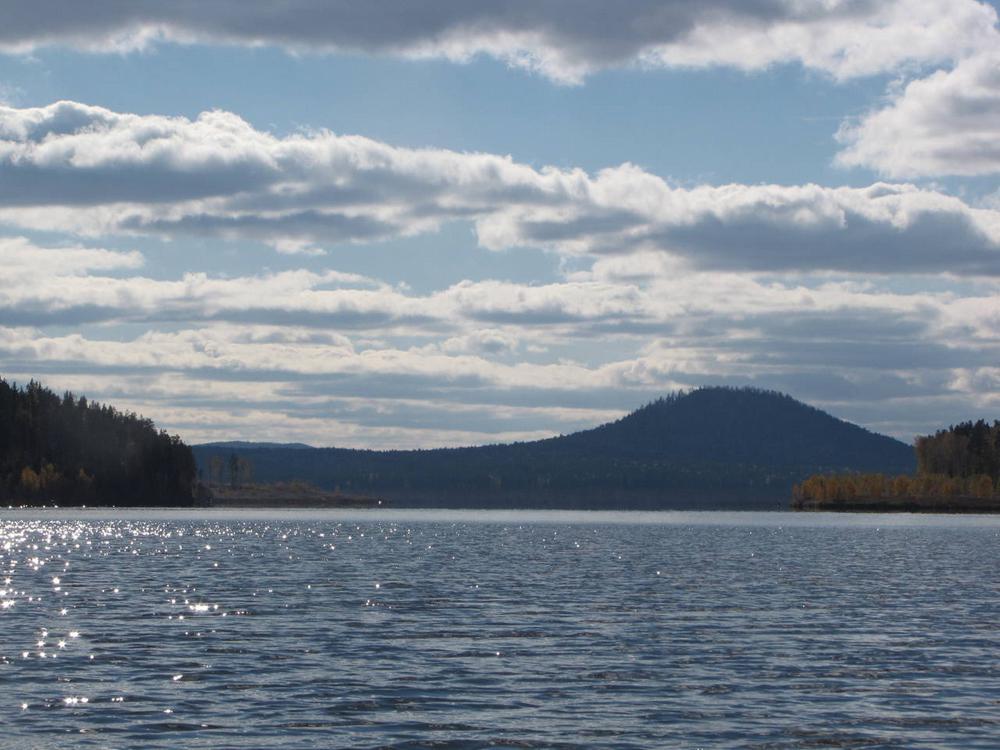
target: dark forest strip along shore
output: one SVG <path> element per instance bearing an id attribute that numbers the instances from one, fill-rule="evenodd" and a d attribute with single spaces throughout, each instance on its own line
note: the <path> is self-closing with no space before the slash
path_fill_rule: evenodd
<path id="1" fill-rule="evenodd" d="M 191 449 L 176 436 L 157 429 L 149 419 L 66 392 L 61 396 L 32 380 L 22 388 L 0 377 L 0 505 L 95 505 L 153 507 L 196 505 L 195 493 L 196 463 Z"/>
<path id="2" fill-rule="evenodd" d="M 220 487 L 212 487 L 207 504 L 211 507 L 282 508 L 376 508 L 384 506 L 382 499 L 361 495 L 350 495 L 334 491 L 328 491 L 300 483 L 278 483 L 262 485 L 250 485 L 238 488 Z"/>
<path id="3" fill-rule="evenodd" d="M 798 511 L 896 513 L 932 513 L 979 514 L 1000 513 L 1000 497 L 982 498 L 967 496 L 953 497 L 909 497 L 889 498 L 883 497 L 818 500 L 812 499 L 797 499 L 792 502 L 792 509 Z"/>

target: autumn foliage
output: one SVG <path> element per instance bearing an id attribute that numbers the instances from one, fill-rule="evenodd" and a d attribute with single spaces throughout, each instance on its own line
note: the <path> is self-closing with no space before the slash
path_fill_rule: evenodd
<path id="1" fill-rule="evenodd" d="M 833 475 L 813 475 L 793 488 L 793 498 L 796 505 L 849 503 L 853 501 L 926 499 L 943 500 L 965 498 L 981 500 L 1000 499 L 1000 420 L 990 424 L 980 420 L 960 424 L 927 436 L 918 437 L 915 443 L 918 471 L 916 476 L 848 473 Z"/>

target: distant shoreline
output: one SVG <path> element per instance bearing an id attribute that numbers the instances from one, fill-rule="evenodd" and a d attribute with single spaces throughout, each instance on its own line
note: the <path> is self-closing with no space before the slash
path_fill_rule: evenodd
<path id="1" fill-rule="evenodd" d="M 217 508 L 282 509 L 293 508 L 314 508 L 327 509 L 350 508 L 375 508 L 384 507 L 384 501 L 379 498 L 362 495 L 350 495 L 335 491 L 327 491 L 305 483 L 292 482 L 288 483 L 257 484 L 240 487 L 207 487 L 203 503 L 204 507 Z"/>
<path id="2" fill-rule="evenodd" d="M 975 514 L 1000 513 L 1000 497 L 982 498 L 967 496 L 943 497 L 927 497 L 911 496 L 895 498 L 880 497 L 820 500 L 812 499 L 794 499 L 790 508 L 795 511 L 874 513 L 922 513 L 945 514 Z"/>

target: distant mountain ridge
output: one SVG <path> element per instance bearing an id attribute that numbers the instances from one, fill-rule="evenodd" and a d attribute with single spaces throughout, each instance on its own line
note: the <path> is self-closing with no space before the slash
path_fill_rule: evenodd
<path id="1" fill-rule="evenodd" d="M 223 448 L 236 450 L 249 449 L 293 449 L 297 450 L 306 449 L 315 449 L 315 446 L 296 442 L 289 443 L 271 442 L 262 442 L 239 440 L 232 440 L 230 441 L 218 441 L 201 444 L 201 447 Z"/>
<path id="2" fill-rule="evenodd" d="M 792 485 L 815 473 L 842 471 L 901 473 L 914 471 L 915 459 L 911 446 L 839 419 L 778 392 L 743 388 L 708 387 L 665 396 L 613 422 L 572 434 L 530 442 L 462 448 L 403 451 L 377 451 L 332 448 L 234 447 L 240 443 L 193 446 L 196 457 L 203 471 L 213 456 L 227 457 L 235 452 L 252 464 L 257 481 L 307 480 L 325 488 L 377 495 L 397 505 L 483 507 L 578 507 L 633 508 L 786 507 Z"/>

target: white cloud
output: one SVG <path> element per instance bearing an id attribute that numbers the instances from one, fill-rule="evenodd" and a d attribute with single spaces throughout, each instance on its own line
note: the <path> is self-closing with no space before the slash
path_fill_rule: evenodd
<path id="1" fill-rule="evenodd" d="M 440 345 L 441 350 L 449 354 L 470 353 L 481 353 L 485 355 L 492 355 L 513 354 L 518 350 L 520 343 L 518 336 L 512 331 L 494 328 L 477 328 L 464 335 L 451 337 L 443 341 Z"/>
<path id="2" fill-rule="evenodd" d="M 402 326 L 425 320 L 429 316 L 419 303 L 382 284 L 361 275 L 330 270 L 319 272 L 300 270 L 227 278 L 215 277 L 199 272 L 186 272 L 178 279 L 155 279 L 138 276 L 106 276 L 98 272 L 132 270 L 141 267 L 144 258 L 139 253 L 80 247 L 39 248 L 24 238 L 0 238 L 0 263 L 6 271 L 0 278 L 0 319 L 11 325 L 17 322 L 34 324 L 142 321 L 154 322 L 225 319 L 249 323 L 265 321 L 329 327 L 358 328 Z"/>
<path id="3" fill-rule="evenodd" d="M 818 186 L 733 185 L 674 188 L 658 178 L 629 165 L 600 172 L 580 200 L 553 205 L 518 205 L 480 219 L 478 228 L 481 243 L 495 249 L 520 245 L 540 245 L 560 252 L 597 255 L 649 251 L 663 251 L 699 268 L 763 271 L 833 270 L 877 273 L 910 272 L 996 275 L 1000 268 L 1000 212 L 971 207 L 955 197 L 909 185 L 877 183 L 867 188 L 830 188 Z"/>
<path id="4" fill-rule="evenodd" d="M 839 165 L 869 167 L 888 177 L 901 178 L 947 175 L 974 176 L 1000 174 L 1000 35 L 996 36 L 992 52 L 965 59 L 950 71 L 939 71 L 928 77 L 911 82 L 892 98 L 888 105 L 865 116 L 855 123 L 845 123 L 837 137 L 845 146 L 836 158 Z"/>
<path id="5" fill-rule="evenodd" d="M 235 345 L 351 346 L 345 335 L 365 332 L 368 352 L 386 348 L 384 336 L 405 336 L 438 343 L 426 353 L 516 354 L 524 343 L 548 345 L 556 339 L 590 341 L 596 332 L 612 330 L 637 337 L 703 335 L 705 324 L 728 334 L 738 329 L 764 335 L 777 325 L 786 336 L 789 315 L 830 324 L 816 336 L 837 337 L 837 320 L 843 320 L 841 331 L 855 329 L 859 316 L 884 320 L 889 330 L 899 318 L 921 326 L 920 333 L 948 340 L 956 335 L 990 344 L 1000 326 L 1000 302 L 995 281 L 968 285 L 961 291 L 924 291 L 920 278 L 892 277 L 896 284 L 905 279 L 914 289 L 906 294 L 871 281 L 825 275 L 793 277 L 679 268 L 657 253 L 601 258 L 587 271 L 576 271 L 563 282 L 528 284 L 492 280 L 464 281 L 428 294 L 416 294 L 361 275 L 329 270 L 318 272 L 299 269 L 229 278 L 190 271 L 173 280 L 127 275 L 143 265 L 141 254 L 84 247 L 39 248 L 23 238 L 0 238 L 0 262 L 7 272 L 0 277 L 0 318 L 7 326 L 141 322 L 154 326 L 177 323 L 197 326 L 228 323 L 227 335 Z"/>
<path id="6" fill-rule="evenodd" d="M 48 276 L 81 276 L 93 271 L 132 270 L 141 267 L 144 261 L 143 256 L 135 251 L 124 252 L 78 246 L 39 247 L 23 237 L 0 237 L 0 266 L 5 270 L 0 285 L 8 287 L 18 286 L 28 281 L 37 281 Z"/>
<path id="7" fill-rule="evenodd" d="M 910 185 L 878 183 L 867 188 L 759 185 L 677 187 L 637 166 L 625 164 L 590 175 L 580 169 L 534 168 L 499 155 L 395 147 L 360 136 L 339 136 L 325 131 L 280 137 L 256 130 L 233 113 L 214 111 L 195 118 L 132 115 L 68 101 L 39 108 L 0 108 L 0 221 L 16 227 L 97 236 L 126 233 L 176 237 L 203 235 L 269 242 L 284 251 L 426 233 L 457 219 L 475 222 L 480 244 L 493 250 L 531 244 L 565 254 L 604 255 L 651 251 L 664 252 L 696 268 L 774 271 L 904 272 L 1000 275 L 1000 210 L 972 207 L 955 197 Z"/>
<path id="8" fill-rule="evenodd" d="M 215 0 L 209 3 L 121 3 L 105 0 L 80 3 L 69 0 L 46 0 L 32 5 L 32 13 L 8 13 L 0 30 L 0 51 L 19 54 L 50 45 L 63 45 L 94 52 L 124 52 L 164 42 L 278 46 L 296 52 L 358 52 L 417 58 L 442 58 L 459 62 L 484 54 L 564 83 L 576 83 L 597 70 L 627 66 L 661 67 L 722 65 L 752 70 L 792 61 L 843 78 L 894 70 L 902 65 L 946 62 L 986 45 L 997 14 L 988 4 L 969 0 L 772 0 L 751 3 L 744 0 L 670 0 L 626 0 L 612 4 L 598 0 L 492 0 L 462 3 L 385 0 L 357 3 L 338 3 L 298 0 L 276 4 L 267 0 Z"/>
<path id="9" fill-rule="evenodd" d="M 653 64 L 702 66 L 722 65 L 751 70 L 782 62 L 797 61 L 807 67 L 827 72 L 841 79 L 891 71 L 909 63 L 936 64 L 958 59 L 977 50 L 988 48 L 994 41 L 993 29 L 997 18 L 995 10 L 985 3 L 930 0 L 890 0 L 883 2 L 824 2 L 783 4 L 788 14 L 776 16 L 766 23 L 745 25 L 738 22 L 706 23 L 697 25 L 685 40 L 647 50 L 642 57 Z"/>

